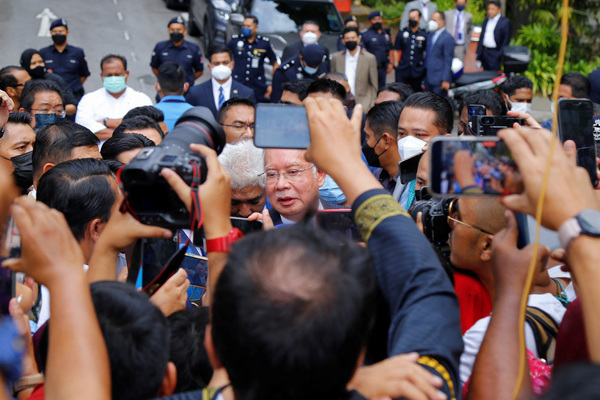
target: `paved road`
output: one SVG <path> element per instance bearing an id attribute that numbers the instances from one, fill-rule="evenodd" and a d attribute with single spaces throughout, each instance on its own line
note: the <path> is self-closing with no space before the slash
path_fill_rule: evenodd
<path id="1" fill-rule="evenodd" d="M 84 86 L 88 93 L 102 86 L 99 63 L 104 54 L 115 53 L 127 57 L 130 74 L 128 84 L 136 90 L 142 90 L 153 99 L 155 94 L 154 85 L 156 80 L 149 65 L 152 50 L 157 41 L 168 39 L 166 24 L 169 20 L 183 12 L 168 10 L 162 0 L 0 0 L 0 67 L 13 64 L 19 65 L 20 54 L 27 48 L 41 48 L 52 44 L 49 36 L 38 37 L 39 26 L 54 18 L 43 17 L 45 8 L 49 9 L 54 16 L 66 18 L 70 29 L 69 44 L 84 48 L 91 74 Z M 209 73 L 205 73 L 197 82 L 205 81 Z M 188 37 L 185 39 L 197 42 L 196 38 Z M 43 28 L 41 33 L 48 32 Z"/>

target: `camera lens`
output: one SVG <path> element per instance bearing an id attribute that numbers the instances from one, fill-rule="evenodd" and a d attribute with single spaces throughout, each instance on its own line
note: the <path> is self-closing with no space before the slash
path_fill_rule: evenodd
<path id="1" fill-rule="evenodd" d="M 494 123 L 494 117 L 488 116 L 486 117 L 482 117 L 481 119 L 481 123 L 484 125 L 490 125 Z"/>

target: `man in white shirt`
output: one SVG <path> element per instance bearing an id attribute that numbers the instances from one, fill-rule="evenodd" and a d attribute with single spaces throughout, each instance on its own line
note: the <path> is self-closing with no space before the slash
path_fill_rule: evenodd
<path id="1" fill-rule="evenodd" d="M 345 74 L 348 78 L 348 83 L 352 92 L 356 98 L 356 103 L 362 105 L 365 111 L 369 110 L 373 105 L 377 96 L 378 83 L 377 66 L 376 57 L 372 54 L 360 47 L 360 37 L 358 33 L 358 29 L 354 27 L 348 27 L 343 30 L 342 41 L 347 49 L 334 53 L 331 62 L 331 72 L 337 72 Z"/>
<path id="2" fill-rule="evenodd" d="M 250 88 L 234 80 L 231 75 L 234 67 L 233 55 L 229 49 L 223 47 L 214 50 L 210 56 L 210 61 L 209 68 L 212 76 L 210 80 L 200 85 L 191 87 L 186 96 L 187 102 L 194 106 L 201 106 L 208 107 L 216 118 L 218 117 L 218 112 L 222 105 L 224 103 L 231 98 L 239 97 L 248 99 L 252 102 L 255 103 L 254 91 Z"/>
<path id="3" fill-rule="evenodd" d="M 118 55 L 109 54 L 101 60 L 101 76 L 103 80 L 103 87 L 93 92 L 84 95 L 78 106 L 75 122 L 86 127 L 96 134 L 102 143 L 113 135 L 114 130 L 122 121 L 122 117 L 131 109 L 141 106 L 152 105 L 152 102 L 148 96 L 141 92 L 136 91 L 127 85 L 129 75 L 126 58 Z"/>
<path id="4" fill-rule="evenodd" d="M 500 70 L 500 63 L 504 47 L 509 44 L 511 33 L 511 24 L 509 19 L 502 16 L 500 4 L 497 0 L 493 0 L 489 2 L 487 9 L 488 18 L 486 18 L 482 26 L 482 30 L 477 50 L 477 58 L 482 64 L 484 70 L 496 71 Z"/>

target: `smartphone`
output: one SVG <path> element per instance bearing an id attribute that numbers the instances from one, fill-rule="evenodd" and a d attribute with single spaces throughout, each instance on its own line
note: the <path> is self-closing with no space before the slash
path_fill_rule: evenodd
<path id="1" fill-rule="evenodd" d="M 589 175 L 593 186 L 596 187 L 598 184 L 595 143 L 593 122 L 593 105 L 590 100 L 582 99 L 559 99 L 558 104 L 558 128 L 560 140 L 564 143 L 567 140 L 574 140 L 577 150 L 577 164 L 586 169 Z"/>
<path id="2" fill-rule="evenodd" d="M 496 136 L 477 137 L 471 136 L 461 137 L 436 137 L 430 142 L 431 158 L 429 188 L 434 196 L 483 195 L 503 195 L 520 193 L 524 190 L 523 180 L 507 146 Z"/>
<path id="3" fill-rule="evenodd" d="M 329 209 L 325 210 L 321 210 L 317 211 L 316 218 L 317 226 L 318 226 L 334 236 L 339 237 L 346 237 L 357 242 L 362 240 L 360 233 L 354 222 L 351 209 Z"/>
<path id="4" fill-rule="evenodd" d="M 15 297 L 15 283 L 14 274 L 8 269 L 0 267 L 0 311 L 1 315 L 9 315 L 9 303 L 12 298 Z"/>
<path id="5" fill-rule="evenodd" d="M 507 116 L 490 116 L 484 115 L 482 116 L 478 115 L 473 118 L 472 133 L 476 136 L 493 136 L 497 135 L 497 132 L 503 129 L 513 127 L 514 123 L 518 123 L 521 125 L 525 125 L 525 119 Z"/>
<path id="6" fill-rule="evenodd" d="M 234 228 L 238 228 L 245 235 L 252 232 L 259 231 L 263 231 L 263 225 L 262 221 L 258 220 L 254 221 L 249 221 L 248 218 L 238 217 L 230 217 L 231 223 Z"/>
<path id="7" fill-rule="evenodd" d="M 402 185 L 412 181 L 416 179 L 417 172 L 419 163 L 423 154 L 422 152 L 418 154 L 401 161 L 398 163 L 400 172 L 400 178 Z"/>
<path id="8" fill-rule="evenodd" d="M 261 148 L 277 148 L 306 149 L 310 143 L 310 139 L 307 116 L 304 106 L 281 104 L 277 104 L 259 103 L 256 107 L 254 141 L 255 146 Z"/>
<path id="9" fill-rule="evenodd" d="M 186 252 L 185 257 L 181 265 L 181 268 L 185 269 L 187 274 L 188 280 L 191 282 L 187 292 L 189 302 L 200 301 L 202 296 L 206 290 L 208 269 L 207 258 L 199 255 Z"/>
<path id="10" fill-rule="evenodd" d="M 486 107 L 485 105 L 475 104 L 470 104 L 468 107 L 468 124 L 467 128 L 470 132 L 470 133 L 474 135 L 473 124 L 474 126 L 474 121 L 478 115 L 486 116 Z"/>

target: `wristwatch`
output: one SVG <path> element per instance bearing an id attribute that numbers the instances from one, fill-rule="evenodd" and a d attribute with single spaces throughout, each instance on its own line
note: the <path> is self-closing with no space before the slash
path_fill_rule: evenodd
<path id="1" fill-rule="evenodd" d="M 103 121 L 104 126 L 107 127 L 108 127 L 107 124 L 107 122 L 108 118 L 104 118 Z"/>
<path id="2" fill-rule="evenodd" d="M 232 228 L 227 236 L 211 239 L 206 239 L 206 249 L 207 253 L 214 252 L 230 252 L 232 244 L 244 236 L 238 228 Z"/>
<path id="3" fill-rule="evenodd" d="M 562 247 L 566 250 L 572 241 L 574 239 L 580 235 L 585 235 L 593 237 L 600 237 L 600 211 L 592 209 L 586 209 L 576 216 L 564 222 L 558 230 L 559 238 Z"/>

